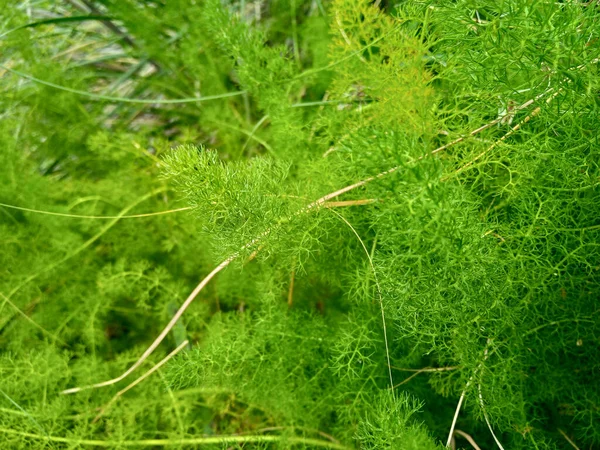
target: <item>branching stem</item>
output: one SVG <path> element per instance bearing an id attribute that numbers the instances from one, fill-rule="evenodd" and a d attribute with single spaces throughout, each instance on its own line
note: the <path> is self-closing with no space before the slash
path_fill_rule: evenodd
<path id="1" fill-rule="evenodd" d="M 456 429 L 454 432 L 455 434 L 460 436 L 466 439 L 471 445 L 475 450 L 481 450 L 481 449 L 472 437 L 472 436 L 460 430 Z"/>
<path id="2" fill-rule="evenodd" d="M 97 422 L 103 414 L 107 411 L 110 406 L 118 400 L 118 398 L 141 382 L 157 370 L 178 353 L 184 348 L 188 345 L 189 341 L 185 340 L 175 349 L 150 369 L 141 376 L 131 383 L 126 387 L 118 392 L 100 411 L 97 415 L 92 422 L 93 423 Z"/>
<path id="3" fill-rule="evenodd" d="M 445 447 L 450 447 L 454 436 L 456 423 L 466 394 L 471 384 L 480 371 L 483 365 L 489 356 L 488 350 L 491 343 L 491 339 L 488 339 L 484 353 L 484 357 L 469 379 L 462 392 L 457 405 L 451 426 L 447 442 Z M 504 450 L 497 440 L 496 441 L 501 449 Z M 492 430 L 492 434 L 496 440 L 496 438 Z M 489 421 L 488 424 L 489 427 Z M 490 428 L 491 431 L 491 425 Z"/>

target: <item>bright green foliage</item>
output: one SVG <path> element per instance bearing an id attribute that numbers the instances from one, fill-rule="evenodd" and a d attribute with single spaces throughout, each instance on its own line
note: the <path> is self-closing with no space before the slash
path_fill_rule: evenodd
<path id="1" fill-rule="evenodd" d="M 0 1 L 0 440 L 3 448 L 153 447 L 285 449 L 289 448 L 442 449 L 453 429 L 456 448 L 470 448 L 465 432 L 482 448 L 563 449 L 600 447 L 600 309 L 600 178 L 599 105 L 600 10 L 595 2 L 518 0 L 485 1 L 252 0 L 31 2 Z M 121 382 L 64 396 L 60 391 L 112 379 L 130 368 L 173 316 L 195 286 L 221 262 L 226 265 L 199 294 L 153 355 Z M 183 350 L 118 398 L 112 397 L 180 345 Z"/>

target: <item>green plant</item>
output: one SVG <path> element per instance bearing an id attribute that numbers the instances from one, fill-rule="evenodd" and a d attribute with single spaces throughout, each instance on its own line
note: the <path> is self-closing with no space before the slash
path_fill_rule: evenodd
<path id="1" fill-rule="evenodd" d="M 595 2 L 487 1 L 198 1 L 104 1 L 90 2 L 2 2 L 0 160 L 0 435 L 8 448 L 145 447 L 433 449 L 448 445 L 512 448 L 592 448 L 600 444 L 600 393 L 594 376 L 600 366 L 599 335 L 600 202 L 598 73 L 600 13 Z"/>

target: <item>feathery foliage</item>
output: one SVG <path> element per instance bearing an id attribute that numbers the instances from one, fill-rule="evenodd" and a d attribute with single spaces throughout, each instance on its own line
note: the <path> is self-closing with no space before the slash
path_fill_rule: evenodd
<path id="1" fill-rule="evenodd" d="M 436 449 L 444 446 L 525 449 L 595 448 L 600 445 L 600 309 L 600 179 L 599 104 L 600 9 L 596 2 L 519 0 L 376 0 L 258 0 L 17 2 L 1 0 L 0 19 L 0 437 L 4 448 L 134 447 Z M 117 378 L 133 366 L 134 373 L 92 390 L 91 385 Z"/>

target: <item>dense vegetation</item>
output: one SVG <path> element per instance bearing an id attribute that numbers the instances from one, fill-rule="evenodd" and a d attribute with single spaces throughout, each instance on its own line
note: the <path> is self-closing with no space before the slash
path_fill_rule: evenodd
<path id="1" fill-rule="evenodd" d="M 0 433 L 1 448 L 137 447 L 435 449 L 439 448 L 600 449 L 600 141 L 600 8 L 596 2 L 535 0 L 129 0 L 1 1 L 0 6 Z"/>

